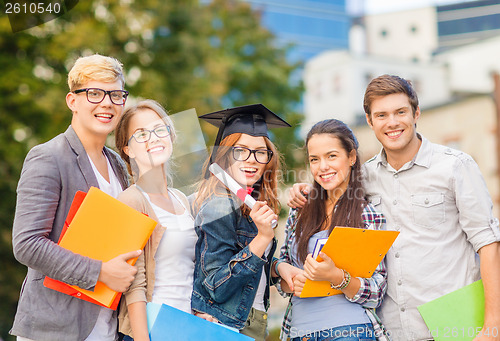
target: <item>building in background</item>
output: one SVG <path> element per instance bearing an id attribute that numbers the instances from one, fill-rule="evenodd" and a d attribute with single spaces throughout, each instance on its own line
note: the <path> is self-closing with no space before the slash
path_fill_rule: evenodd
<path id="1" fill-rule="evenodd" d="M 461 46 L 473 43 L 483 39 L 500 36 L 500 4 L 498 0 L 475 0 L 477 1 L 462 2 L 449 5 L 439 6 L 436 8 L 437 16 L 437 27 L 439 39 L 439 45 L 440 49 L 444 49 Z"/>
<path id="2" fill-rule="evenodd" d="M 375 56 L 388 57 L 392 59 L 400 59 L 412 62 L 430 62 L 433 53 L 438 47 L 438 35 L 436 21 L 436 7 L 426 7 L 409 10 L 369 15 L 363 17 L 357 20 L 357 24 L 361 26 L 366 33 L 366 53 Z"/>
<path id="3" fill-rule="evenodd" d="M 372 78 L 384 74 L 396 74 L 411 81 L 417 91 L 422 114 L 419 122 L 418 129 L 432 141 L 465 151 L 473 156 L 479 164 L 495 203 L 496 213 L 500 202 L 500 180 L 496 150 L 496 144 L 500 138 L 496 128 L 496 118 L 493 74 L 500 73 L 500 5 L 497 0 L 478 0 L 443 6 L 430 6 L 404 11 L 367 15 L 354 19 L 350 32 L 349 49 L 328 51 L 313 58 L 306 63 L 303 76 L 305 86 L 304 105 L 305 118 L 302 130 L 303 134 L 316 122 L 328 118 L 338 118 L 351 125 L 360 136 L 360 145 L 368 158 L 380 150 L 380 146 L 366 124 L 362 104 L 364 91 Z"/>
<path id="4" fill-rule="evenodd" d="M 447 80 L 453 93 L 491 93 L 493 89 L 494 85 L 492 74 L 500 71 L 500 31 L 496 36 L 480 40 L 477 40 L 471 43 L 447 49 L 438 53 L 434 57 L 435 61 L 444 65 L 447 71 Z"/>
<path id="5" fill-rule="evenodd" d="M 304 83 L 306 91 L 304 97 L 304 105 L 305 117 L 302 127 L 304 133 L 315 123 L 328 118 L 337 118 L 351 125 L 365 124 L 365 116 L 362 105 L 365 88 L 370 81 L 375 77 L 382 74 L 396 74 L 411 80 L 419 94 L 420 101 L 424 107 L 436 106 L 449 101 L 451 95 L 446 70 L 441 63 L 415 63 L 401 59 L 368 55 L 355 55 L 347 51 L 333 51 L 323 53 L 306 64 L 304 75 Z"/>
<path id="6" fill-rule="evenodd" d="M 276 35 L 277 43 L 283 46 L 290 44 L 294 45 L 290 52 L 289 58 L 294 61 L 305 61 L 322 52 L 334 49 L 347 49 L 349 32 L 351 20 L 346 7 L 346 0 L 241 0 L 250 4 L 253 8 L 261 13 L 263 25 Z"/>
<path id="7" fill-rule="evenodd" d="M 479 0 L 443 6 L 430 6 L 403 11 L 365 15 L 354 19 L 350 30 L 349 49 L 328 51 L 309 60 L 306 64 L 303 78 L 306 90 L 304 97 L 305 122 L 302 131 L 306 131 L 313 123 L 333 115 L 352 125 L 362 124 L 364 120 L 362 101 L 364 90 L 373 77 L 386 73 L 399 75 L 412 81 L 419 94 L 421 109 L 439 106 L 465 94 L 484 94 L 493 92 L 492 72 L 498 72 L 500 68 L 500 7 L 497 0 Z"/>
<path id="8" fill-rule="evenodd" d="M 362 105 L 364 90 L 371 79 L 382 74 L 397 74 L 412 81 L 419 94 L 423 108 L 442 104 L 448 101 L 451 96 L 450 88 L 447 79 L 447 72 L 444 61 L 434 61 L 433 54 L 438 48 L 438 39 L 436 7 L 429 6 L 422 8 L 393 12 L 364 15 L 353 19 L 349 37 L 349 49 L 328 51 L 313 58 L 306 63 L 303 78 L 305 87 L 304 104 L 305 118 L 303 128 L 303 133 L 316 122 L 329 117 L 336 117 L 350 125 L 364 124 L 364 113 Z"/>

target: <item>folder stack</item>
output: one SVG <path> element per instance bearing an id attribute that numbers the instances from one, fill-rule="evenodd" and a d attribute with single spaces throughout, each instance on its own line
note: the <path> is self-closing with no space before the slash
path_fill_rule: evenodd
<path id="1" fill-rule="evenodd" d="M 143 249 L 157 223 L 152 219 L 130 207 L 95 187 L 91 187 L 88 193 L 77 192 L 67 217 L 65 225 L 58 244 L 62 247 L 84 256 L 105 262 L 127 252 Z M 104 283 L 98 281 L 93 291 L 87 290 L 46 277 L 43 284 L 47 287 L 78 298 L 113 309 L 117 308 L 121 294 L 108 288 Z M 136 258 L 127 261 L 131 265 L 135 264 Z"/>

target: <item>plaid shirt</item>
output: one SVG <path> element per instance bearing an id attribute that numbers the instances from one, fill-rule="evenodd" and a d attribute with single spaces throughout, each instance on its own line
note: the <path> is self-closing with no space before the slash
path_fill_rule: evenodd
<path id="1" fill-rule="evenodd" d="M 375 310 L 381 303 L 386 291 L 386 279 L 387 275 L 384 260 L 378 266 L 371 278 L 358 278 L 361 284 L 359 290 L 353 298 L 345 297 L 348 301 L 362 305 L 365 309 L 372 323 L 378 340 L 390 340 L 384 327 L 375 313 Z M 280 251 L 280 257 L 275 266 L 282 262 L 286 262 L 292 265 L 292 244 L 295 237 L 296 220 L 298 211 L 297 209 L 291 209 L 285 227 L 285 242 Z M 367 204 L 364 209 L 362 214 L 362 218 L 365 228 L 377 230 L 383 229 L 386 221 L 384 216 L 376 211 L 371 204 Z M 290 314 L 292 307 L 291 298 L 285 312 L 284 318 L 280 335 L 280 340 L 284 340 L 289 336 L 291 325 L 291 318 Z M 292 296 L 292 294 L 284 293 L 281 289 L 279 283 L 277 286 L 282 296 Z"/>

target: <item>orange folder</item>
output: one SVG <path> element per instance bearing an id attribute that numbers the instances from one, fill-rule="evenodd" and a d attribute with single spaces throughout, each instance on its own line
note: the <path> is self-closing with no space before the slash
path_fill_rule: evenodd
<path id="1" fill-rule="evenodd" d="M 130 207 L 95 187 L 91 187 L 88 193 L 80 192 L 76 193 L 68 215 L 58 244 L 62 247 L 72 251 L 75 253 L 105 262 L 123 253 L 143 249 L 156 225 L 156 221 Z M 44 286 L 81 299 L 116 310 L 121 294 L 108 288 L 104 283 L 98 281 L 93 291 L 82 289 L 45 276 Z M 129 264 L 134 265 L 137 258 L 128 260 Z"/>
<path id="2" fill-rule="evenodd" d="M 344 269 L 350 273 L 352 277 L 357 277 L 370 278 L 378 265 L 383 259 L 395 240 L 399 233 L 398 231 L 375 230 L 346 227 L 335 227 L 331 233 L 321 251 L 330 257 L 335 263 L 338 268 Z M 330 296 L 343 293 L 340 290 L 332 289 L 329 282 L 325 281 L 316 281 L 306 280 L 300 298 Z M 319 255 L 315 260 L 322 261 Z"/>

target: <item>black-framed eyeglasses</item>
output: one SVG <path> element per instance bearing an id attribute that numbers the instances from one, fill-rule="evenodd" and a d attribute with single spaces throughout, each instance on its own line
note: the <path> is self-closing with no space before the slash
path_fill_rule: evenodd
<path id="1" fill-rule="evenodd" d="M 272 150 L 264 149 L 260 149 L 254 150 L 244 147 L 234 146 L 236 147 L 232 147 L 232 152 L 233 158 L 237 161 L 245 161 L 249 159 L 252 153 L 254 157 L 257 162 L 263 164 L 267 164 L 271 161 L 273 154 Z"/>
<path id="2" fill-rule="evenodd" d="M 124 105 L 128 96 L 129 92 L 124 90 L 113 90 L 107 91 L 102 89 L 96 88 L 85 88 L 83 89 L 74 90 L 73 93 L 77 94 L 79 93 L 86 92 L 87 100 L 91 103 L 96 104 L 101 103 L 104 99 L 106 95 L 108 95 L 112 103 L 116 105 Z"/>
<path id="3" fill-rule="evenodd" d="M 166 125 L 161 125 L 151 130 L 143 129 L 136 131 L 129 139 L 127 144 L 134 138 L 136 142 L 140 143 L 144 143 L 150 140 L 151 136 L 151 133 L 153 133 L 159 138 L 164 138 L 169 136 L 170 134 L 170 126 Z"/>

